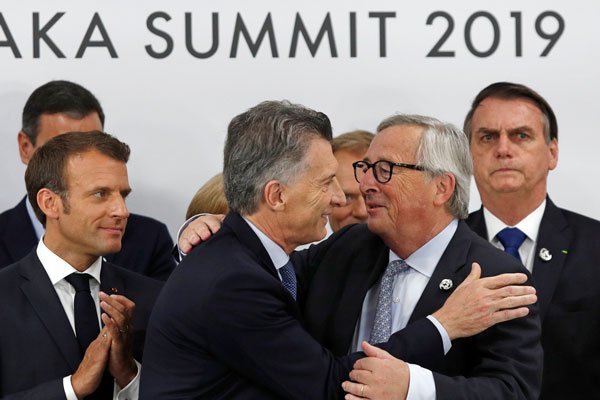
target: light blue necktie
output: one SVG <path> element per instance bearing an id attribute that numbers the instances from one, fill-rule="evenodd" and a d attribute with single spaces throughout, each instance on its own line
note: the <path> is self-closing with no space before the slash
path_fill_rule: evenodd
<path id="1" fill-rule="evenodd" d="M 393 287 L 394 279 L 398 274 L 406 272 L 411 267 L 403 260 L 399 259 L 391 262 L 387 267 L 381 281 L 375 317 L 374 322 L 369 341 L 372 344 L 387 342 L 391 334 L 392 324 L 392 307 Z"/>
<path id="2" fill-rule="evenodd" d="M 297 282 L 294 268 L 291 260 L 278 270 L 281 276 L 283 285 L 290 293 L 294 299 L 296 299 L 297 293 Z"/>
<path id="3" fill-rule="evenodd" d="M 525 240 L 526 236 L 522 231 L 517 228 L 503 228 L 496 236 L 503 246 L 505 252 L 515 257 L 520 261 L 522 261 L 520 257 L 519 250 L 520 247 Z"/>

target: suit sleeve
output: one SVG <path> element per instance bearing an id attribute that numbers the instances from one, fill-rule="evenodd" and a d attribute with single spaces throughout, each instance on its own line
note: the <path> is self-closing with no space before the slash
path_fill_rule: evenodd
<path id="1" fill-rule="evenodd" d="M 66 400 L 66 396 L 63 388 L 62 377 L 39 385 L 33 388 L 1 397 L 2 400 Z"/>
<path id="2" fill-rule="evenodd" d="M 155 279 L 166 281 L 175 267 L 176 263 L 172 255 L 173 247 L 174 247 L 173 242 L 165 225 L 161 223 L 157 231 L 155 241 L 152 246 L 154 250 L 151 260 L 151 264 L 148 268 L 148 273 L 147 275 Z"/>

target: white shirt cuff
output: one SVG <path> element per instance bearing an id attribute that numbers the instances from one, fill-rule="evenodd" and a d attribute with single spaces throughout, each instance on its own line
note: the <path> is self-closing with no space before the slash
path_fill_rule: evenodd
<path id="1" fill-rule="evenodd" d="M 434 316 L 430 315 L 426 316 L 434 325 L 437 329 L 440 334 L 443 343 L 444 355 L 448 353 L 452 346 L 451 341 L 447 332 L 443 326 Z"/>
<path id="2" fill-rule="evenodd" d="M 125 387 L 119 390 L 119 387 L 115 381 L 114 387 L 113 398 L 115 400 L 138 400 L 139 394 L 139 384 L 141 368 L 141 364 L 135 360 L 137 368 L 137 373 L 133 380 Z"/>
<path id="3" fill-rule="evenodd" d="M 435 384 L 432 372 L 415 364 L 408 364 L 409 370 L 409 386 L 406 400 L 436 400 L 436 391 Z"/>
<path id="4" fill-rule="evenodd" d="M 65 392 L 66 398 L 66 400 L 78 400 L 77 396 L 76 395 L 72 386 L 71 379 L 72 375 L 63 378 L 63 387 Z"/>
<path id="5" fill-rule="evenodd" d="M 135 360 L 137 368 L 137 373 L 133 380 L 124 388 L 121 390 L 115 381 L 114 385 L 113 396 L 113 400 L 138 400 L 139 396 L 139 384 L 141 368 L 141 364 Z M 63 386 L 66 396 L 66 400 L 78 400 L 76 395 L 72 386 L 71 379 L 72 375 L 63 378 Z"/>
<path id="6" fill-rule="evenodd" d="M 176 244 L 178 253 L 179 255 L 179 260 L 177 261 L 181 262 L 186 255 L 187 257 L 187 253 L 181 251 L 178 245 L 179 240 L 182 233 L 188 226 L 191 222 L 198 218 L 202 216 L 207 215 L 207 213 L 202 213 L 193 216 L 188 219 L 184 223 L 179 229 L 177 235 L 177 240 Z"/>

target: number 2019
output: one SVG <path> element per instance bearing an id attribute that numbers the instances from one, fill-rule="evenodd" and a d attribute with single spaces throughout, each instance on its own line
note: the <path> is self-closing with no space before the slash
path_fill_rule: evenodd
<path id="1" fill-rule="evenodd" d="M 464 38 L 466 46 L 470 53 L 477 57 L 488 57 L 494 54 L 498 47 L 500 42 L 500 27 L 498 21 L 491 13 L 484 11 L 474 12 L 467 20 L 464 29 Z M 545 11 L 538 16 L 535 21 L 535 30 L 539 37 L 549 41 L 545 48 L 541 53 L 539 57 L 546 57 L 555 45 L 563 33 L 565 28 L 565 22 L 562 16 L 556 12 L 552 11 Z M 449 13 L 442 11 L 436 11 L 429 15 L 426 22 L 427 25 L 432 25 L 436 19 L 441 18 L 447 20 L 447 27 L 443 34 L 427 55 L 427 57 L 455 57 L 455 51 L 451 50 L 442 50 L 442 47 L 451 35 L 455 26 L 453 17 Z M 484 50 L 476 48 L 473 43 L 471 30 L 474 22 L 479 19 L 484 19 L 490 22 L 493 32 L 493 39 L 489 48 Z M 522 36 L 522 12 L 511 12 L 510 15 L 514 19 L 515 33 L 515 57 L 522 57 L 522 47 L 523 43 Z M 556 28 L 551 32 L 544 30 L 542 25 L 545 19 L 554 19 L 556 22 Z"/>

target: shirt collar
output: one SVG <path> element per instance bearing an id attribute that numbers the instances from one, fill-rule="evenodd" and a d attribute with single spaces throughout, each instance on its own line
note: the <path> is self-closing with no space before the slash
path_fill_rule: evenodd
<path id="1" fill-rule="evenodd" d="M 431 277 L 438 263 L 455 233 L 458 227 L 458 220 L 454 219 L 439 233 L 424 245 L 411 254 L 405 261 L 412 268 L 429 278 Z M 390 249 L 389 261 L 397 260 L 401 258 Z"/>
<path id="2" fill-rule="evenodd" d="M 276 243 L 271 239 L 257 227 L 247 218 L 243 217 L 243 218 L 258 237 L 262 244 L 266 250 L 270 258 L 277 270 L 278 270 L 287 264 L 289 260 L 289 255 Z"/>
<path id="3" fill-rule="evenodd" d="M 53 286 L 72 273 L 78 273 L 79 272 L 64 260 L 50 250 L 44 243 L 43 238 L 39 242 L 36 251 L 37 255 L 50 279 Z M 89 274 L 100 284 L 100 276 L 102 261 L 102 257 L 98 257 L 85 271 L 85 273 Z"/>
<path id="4" fill-rule="evenodd" d="M 490 240 L 494 239 L 501 230 L 507 227 L 515 227 L 522 231 L 530 239 L 535 242 L 539 231 L 539 227 L 545 210 L 546 200 L 545 200 L 530 214 L 514 226 L 510 226 L 506 224 L 484 207 L 483 208 L 484 217 L 486 225 L 488 237 Z"/>
<path id="5" fill-rule="evenodd" d="M 29 200 L 29 196 L 26 196 L 26 200 L 25 202 L 27 211 L 35 232 L 36 236 L 38 240 L 42 237 L 45 231 L 43 226 L 42 224 L 37 217 Z"/>

